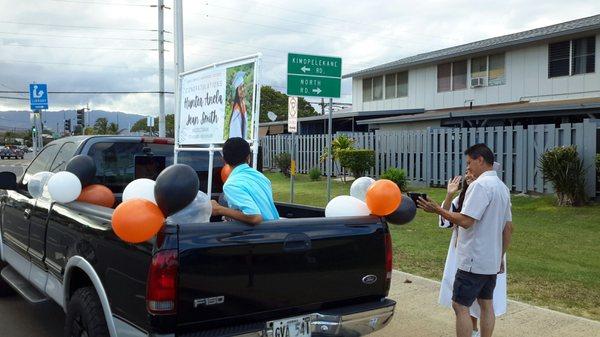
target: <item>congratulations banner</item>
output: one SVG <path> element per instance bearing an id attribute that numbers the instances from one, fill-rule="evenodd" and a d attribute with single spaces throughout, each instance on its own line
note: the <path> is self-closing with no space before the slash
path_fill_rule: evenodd
<path id="1" fill-rule="evenodd" d="M 178 136 L 179 144 L 184 145 L 209 144 L 217 144 L 222 143 L 231 137 L 241 137 L 248 140 L 253 140 L 255 103 L 254 98 L 256 59 L 250 62 L 222 65 L 189 73 L 183 76 L 180 81 L 180 110 L 178 124 L 179 132 Z"/>

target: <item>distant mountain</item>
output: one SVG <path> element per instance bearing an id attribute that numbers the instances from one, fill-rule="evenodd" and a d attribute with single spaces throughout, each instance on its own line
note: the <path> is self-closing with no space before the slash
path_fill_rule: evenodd
<path id="1" fill-rule="evenodd" d="M 107 118 L 108 122 L 113 122 L 118 123 L 120 129 L 128 129 L 141 118 L 145 118 L 147 116 L 112 111 L 96 110 L 92 110 L 86 113 L 86 125 L 92 126 L 98 118 L 102 117 Z M 0 111 L 0 130 L 10 130 L 14 129 L 19 130 L 29 129 L 31 127 L 30 116 L 31 111 Z M 61 110 L 59 111 L 46 111 L 42 113 L 42 119 L 45 123 L 45 127 L 55 131 L 58 123 L 59 132 L 64 129 L 64 119 L 71 119 L 72 128 L 74 128 L 76 123 L 76 110 Z"/>

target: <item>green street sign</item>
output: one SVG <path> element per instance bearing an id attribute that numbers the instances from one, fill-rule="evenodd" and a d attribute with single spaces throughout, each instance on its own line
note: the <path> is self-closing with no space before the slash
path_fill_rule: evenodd
<path id="1" fill-rule="evenodd" d="M 287 81 L 287 94 L 291 96 L 305 96 L 328 97 L 334 97 L 339 98 L 340 94 L 341 82 L 339 78 L 320 77 L 310 76 L 305 76 L 288 74 Z"/>
<path id="2" fill-rule="evenodd" d="M 342 59 L 338 57 L 332 57 L 300 54 L 288 53 L 288 62 L 287 94 L 294 96 L 309 96 L 335 98 L 339 98 L 341 90 L 341 71 Z"/>
<path id="3" fill-rule="evenodd" d="M 338 57 L 333 57 L 309 55 L 288 53 L 288 74 L 312 75 L 317 76 L 324 76 L 341 78 L 341 73 L 342 59 Z"/>

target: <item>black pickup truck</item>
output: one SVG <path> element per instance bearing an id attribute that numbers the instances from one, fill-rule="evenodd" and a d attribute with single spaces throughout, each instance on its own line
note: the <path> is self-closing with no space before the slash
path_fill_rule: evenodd
<path id="1" fill-rule="evenodd" d="M 385 220 L 375 217 L 325 218 L 323 209 L 278 203 L 278 210 L 285 219 L 264 222 L 254 227 L 235 222 L 185 223 L 166 223 L 155 239 L 139 244 L 129 244 L 119 239 L 110 227 L 113 209 L 79 202 L 64 204 L 33 198 L 27 193 L 27 181 L 38 171 L 63 171 L 69 159 L 78 154 L 86 154 L 94 159 L 97 169 L 96 183 L 104 184 L 112 190 L 119 201 L 123 189 L 134 177 L 134 156 L 149 153 L 166 156 L 167 165 L 173 162 L 173 145 L 171 140 L 136 137 L 84 136 L 61 139 L 48 144 L 31 163 L 20 178 L 9 172 L 0 173 L 1 215 L 0 255 L 2 264 L 0 294 L 15 290 L 33 304 L 53 300 L 66 311 L 65 336 L 119 336 L 276 337 L 363 336 L 386 326 L 394 314 L 395 302 L 387 298 L 392 272 L 392 251 L 390 234 Z M 205 190 L 208 169 L 206 152 L 182 152 L 177 161 L 191 165 L 197 172 Z M 220 155 L 216 155 L 213 176 L 217 178 L 223 164 Z M 218 178 L 213 183 L 215 195 L 221 191 L 222 185 Z"/>

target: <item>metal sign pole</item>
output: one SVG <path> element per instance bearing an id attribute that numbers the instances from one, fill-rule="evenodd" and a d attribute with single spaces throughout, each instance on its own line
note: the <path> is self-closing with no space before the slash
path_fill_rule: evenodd
<path id="1" fill-rule="evenodd" d="M 295 156 L 296 151 L 295 134 L 295 132 L 293 132 L 291 138 L 291 161 L 290 178 L 290 182 L 291 186 L 290 191 L 290 203 L 294 203 L 294 183 L 296 167 L 295 162 L 296 154 Z"/>
<path id="2" fill-rule="evenodd" d="M 332 169 L 333 161 L 332 156 L 333 158 L 332 151 L 332 112 L 333 100 L 331 97 L 329 100 L 329 108 L 328 125 L 327 148 L 328 153 L 327 160 L 327 189 L 328 203 L 331 199 L 331 183 Z"/>

